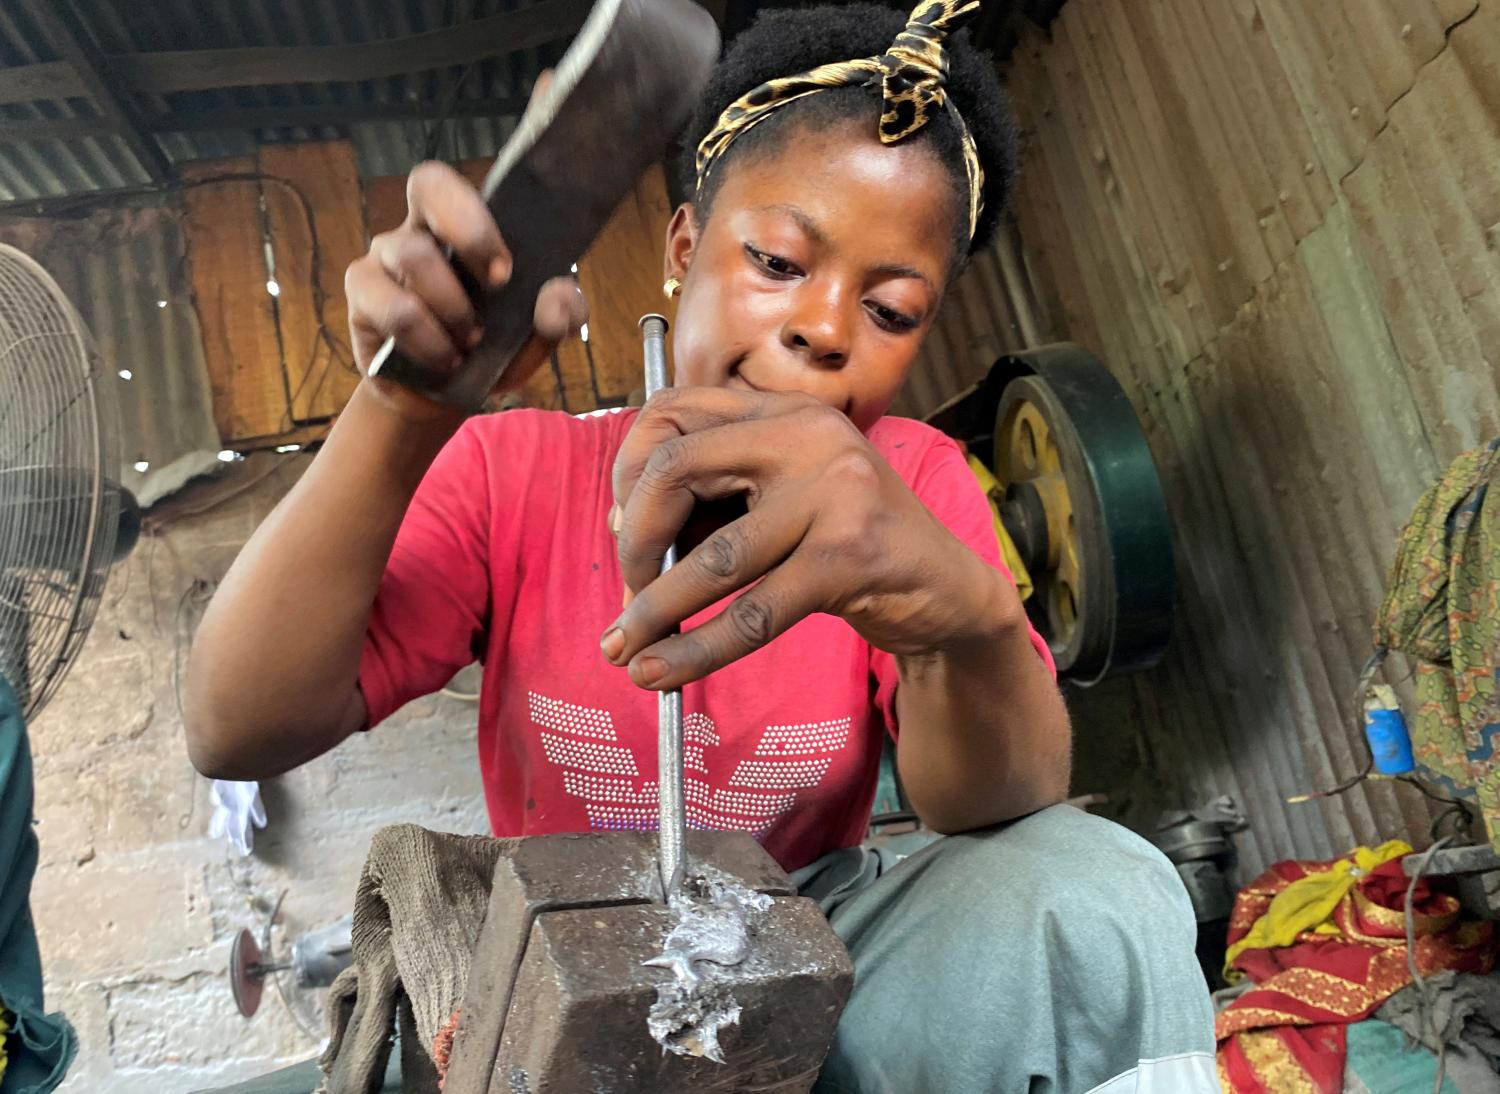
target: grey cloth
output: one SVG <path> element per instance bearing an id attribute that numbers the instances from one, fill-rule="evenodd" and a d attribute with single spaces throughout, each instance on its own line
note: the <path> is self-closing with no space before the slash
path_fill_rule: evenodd
<path id="1" fill-rule="evenodd" d="M 1393 994 L 1375 1013 L 1374 1017 L 1392 1023 L 1417 1042 L 1434 1052 L 1442 1051 L 1444 1071 L 1462 1094 L 1500 1094 L 1500 974 L 1481 975 L 1446 971 L 1425 978 L 1422 986 L 1413 984 Z M 1424 991 L 1428 1001 L 1425 1016 L 1423 1002 Z"/>
<path id="2" fill-rule="evenodd" d="M 880 846 L 840 851 L 793 875 L 803 893 L 819 901 L 854 958 L 857 982 L 818 1083 L 818 1094 L 1082 1094 L 1147 1062 L 1214 1052 L 1211 998 L 1195 956 L 1196 924 L 1188 897 L 1173 867 L 1159 851 L 1126 829 L 1068 806 L 1057 806 L 996 828 L 941 839 L 900 862 Z"/>
<path id="3" fill-rule="evenodd" d="M 461 1003 L 472 952 L 484 921 L 495 863 L 507 842 L 487 837 L 434 833 L 414 825 L 396 825 L 376 832 L 356 891 L 352 935 L 354 964 L 339 975 L 330 989 L 328 1004 L 330 1042 L 321 1060 L 327 1094 L 370 1094 L 382 1087 L 399 1012 L 403 1050 L 403 1090 L 431 1091 L 437 1078 L 429 1059 L 436 1034 Z"/>

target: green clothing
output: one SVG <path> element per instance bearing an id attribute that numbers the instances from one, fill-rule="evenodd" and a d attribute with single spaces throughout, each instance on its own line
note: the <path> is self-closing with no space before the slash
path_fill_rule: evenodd
<path id="1" fill-rule="evenodd" d="M 0 1094 L 44 1094 L 60 1085 L 77 1047 L 73 1029 L 61 1015 L 45 1015 L 40 957 L 29 904 L 31 885 L 38 861 L 38 844 L 33 828 L 33 776 L 29 743 L 17 699 L 6 680 L 0 676 L 0 1004 L 10 1030 L 4 1034 L 4 1071 L 0 1078 Z"/>
<path id="2" fill-rule="evenodd" d="M 1374 634 L 1376 648 L 1402 650 L 1415 661 L 1417 709 L 1410 725 L 1414 756 L 1426 774 L 1452 792 L 1477 801 L 1493 847 L 1500 852 L 1500 761 L 1495 752 L 1500 739 L 1500 685 L 1500 504 L 1486 505 L 1488 490 L 1500 477 L 1500 442 L 1460 456 L 1418 502 L 1400 538 Z"/>
<path id="3" fill-rule="evenodd" d="M 898 863 L 877 847 L 836 852 L 794 876 L 803 894 L 818 899 L 854 959 L 857 980 L 814 1094 L 1060 1094 L 1157 1092 L 1217 1094 L 1211 998 L 1195 955 L 1196 921 L 1186 892 L 1174 868 L 1156 848 L 1120 826 L 1067 806 L 1056 806 L 995 828 L 942 838 Z"/>

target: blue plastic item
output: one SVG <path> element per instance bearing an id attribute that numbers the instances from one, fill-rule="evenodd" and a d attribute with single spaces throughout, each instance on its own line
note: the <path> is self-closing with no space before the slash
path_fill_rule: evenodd
<path id="1" fill-rule="evenodd" d="M 1407 774 L 1416 769 L 1409 732 L 1399 709 L 1374 707 L 1365 711 L 1365 733 L 1374 761 L 1375 772 L 1390 776 Z"/>

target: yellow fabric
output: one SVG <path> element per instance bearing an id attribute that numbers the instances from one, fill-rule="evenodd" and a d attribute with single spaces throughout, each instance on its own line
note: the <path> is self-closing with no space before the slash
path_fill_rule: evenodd
<path id="1" fill-rule="evenodd" d="M 9 1029 L 8 1013 L 0 1006 L 0 1082 L 2 1082 L 7 1067 L 6 1036 Z"/>
<path id="2" fill-rule="evenodd" d="M 968 235 L 973 240 L 983 208 L 984 175 L 973 136 L 945 89 L 948 66 L 945 39 L 979 14 L 981 0 L 919 0 L 906 25 L 884 55 L 826 64 L 796 75 L 769 80 L 739 97 L 723 111 L 713 129 L 703 138 L 696 151 L 696 196 L 701 201 L 709 171 L 736 138 L 787 104 L 823 90 L 847 86 L 880 84 L 883 106 L 878 132 L 882 143 L 896 143 L 924 127 L 938 109 L 946 110 L 956 124 L 969 188 Z"/>
<path id="3" fill-rule="evenodd" d="M 968 465 L 984 491 L 991 510 L 995 530 L 1004 563 L 1011 572 L 1022 600 L 1028 600 L 1034 591 L 1032 579 L 1001 519 L 997 500 L 998 482 L 986 466 L 972 453 L 967 458 Z"/>
<path id="4" fill-rule="evenodd" d="M 1411 853 L 1413 848 L 1402 840 L 1390 840 L 1374 848 L 1359 847 L 1349 856 L 1337 860 L 1329 870 L 1307 875 L 1290 883 L 1273 898 L 1266 913 L 1253 924 L 1246 936 L 1227 948 L 1224 975 L 1232 983 L 1244 979 L 1244 974 L 1230 965 L 1243 950 L 1290 946 L 1302 933 L 1337 934 L 1339 929 L 1330 921 L 1335 909 L 1361 875 L 1390 860 Z"/>

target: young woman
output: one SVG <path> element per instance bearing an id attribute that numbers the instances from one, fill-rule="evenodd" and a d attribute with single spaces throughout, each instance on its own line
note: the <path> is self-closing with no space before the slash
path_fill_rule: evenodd
<path id="1" fill-rule="evenodd" d="M 311 759 L 482 659 L 478 752 L 494 834 L 655 827 L 655 692 L 684 688 L 689 823 L 750 830 L 824 907 L 854 955 L 859 978 L 819 1089 L 891 1092 L 1213 1090 L 1211 1012 L 1193 954 L 1194 919 L 1174 871 L 1147 843 L 1066 806 L 1070 731 L 1048 658 L 1000 561 L 987 505 L 953 443 L 921 423 L 885 417 L 954 276 L 989 236 L 1014 173 L 1014 133 L 991 64 L 959 29 L 979 0 L 925 0 L 910 17 L 867 4 L 769 12 L 735 42 L 714 77 L 692 130 L 687 202 L 672 217 L 663 254 L 676 384 L 641 410 L 580 417 L 523 410 L 469 419 L 378 380 L 363 382 L 305 476 L 254 536 L 226 578 L 200 629 L 189 672 L 189 746 L 198 768 L 219 777 L 266 777 Z M 346 278 L 354 339 L 362 365 L 387 335 L 431 368 L 453 367 L 478 338 L 473 314 L 440 249 L 446 242 L 474 274 L 500 289 L 511 272 L 505 244 L 475 191 L 452 170 L 430 163 L 412 172 L 408 222 L 377 240 Z M 948 836 L 897 866 L 862 848 L 883 740 L 891 734 L 905 788 L 927 826 Z M 538 338 L 557 340 L 583 322 L 584 303 L 572 282 L 549 284 L 536 305 Z M 694 514 L 726 498 L 744 503 L 660 579 L 660 558 Z"/>

